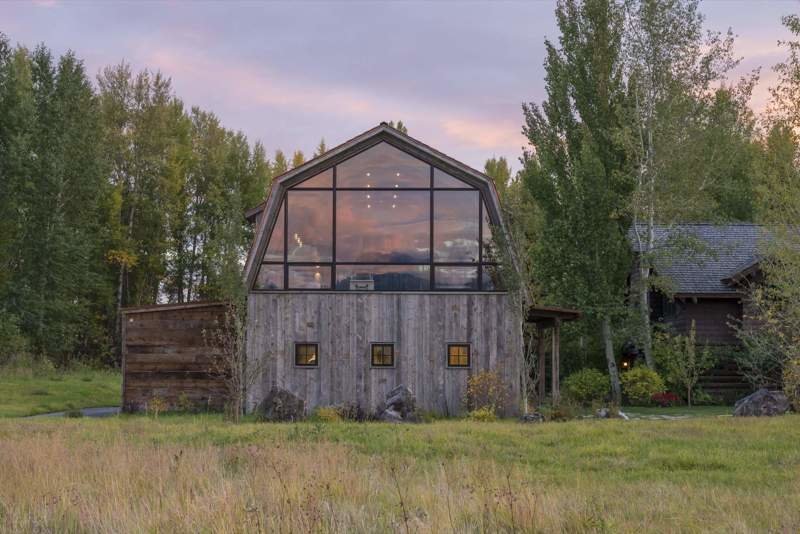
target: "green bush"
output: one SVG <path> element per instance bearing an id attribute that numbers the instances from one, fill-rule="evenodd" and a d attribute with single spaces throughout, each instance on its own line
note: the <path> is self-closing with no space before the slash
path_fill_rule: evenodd
<path id="1" fill-rule="evenodd" d="M 576 372 L 567 377 L 564 381 L 564 391 L 566 396 L 575 402 L 585 405 L 589 405 L 595 402 L 600 402 L 604 401 L 608 394 L 610 389 L 610 381 L 608 376 L 595 369 L 587 368 Z"/>
<path id="2" fill-rule="evenodd" d="M 310 420 L 314 422 L 333 423 L 341 422 L 343 419 L 339 408 L 335 406 L 325 406 L 321 407 L 317 407 L 312 413 Z"/>
<path id="3" fill-rule="evenodd" d="M 468 417 L 470 420 L 478 422 L 493 422 L 497 420 L 497 418 L 494 408 L 487 406 L 483 406 L 485 407 L 478 408 L 469 412 Z"/>
<path id="4" fill-rule="evenodd" d="M 623 391 L 627 397 L 629 402 L 634 405 L 649 405 L 652 401 L 652 396 L 665 390 L 665 386 L 663 380 L 655 371 L 643 366 L 638 366 L 622 374 L 621 379 Z"/>

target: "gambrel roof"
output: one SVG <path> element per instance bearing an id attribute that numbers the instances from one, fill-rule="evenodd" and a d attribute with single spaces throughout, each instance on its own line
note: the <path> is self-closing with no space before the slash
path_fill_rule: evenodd
<path id="1" fill-rule="evenodd" d="M 265 202 L 247 212 L 247 219 L 258 220 L 254 240 L 248 255 L 244 273 L 247 285 L 251 288 L 280 208 L 281 202 L 288 189 L 321 172 L 348 159 L 361 152 L 382 142 L 389 144 L 459 179 L 481 191 L 492 224 L 504 231 L 498 196 L 492 178 L 399 131 L 385 123 L 381 124 L 355 137 L 319 156 L 275 178 Z"/>

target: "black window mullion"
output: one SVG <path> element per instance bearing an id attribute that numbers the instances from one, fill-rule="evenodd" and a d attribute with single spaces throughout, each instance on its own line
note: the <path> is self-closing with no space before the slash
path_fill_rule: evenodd
<path id="1" fill-rule="evenodd" d="M 483 200 L 482 195 L 483 194 L 479 193 L 479 204 L 478 208 L 479 226 L 479 239 L 478 246 L 479 250 L 478 263 L 478 289 L 483 290 L 482 270 L 483 250 Z"/>
<path id="2" fill-rule="evenodd" d="M 336 255 L 336 242 L 337 238 L 336 233 L 336 227 L 337 215 L 336 211 L 337 203 L 337 166 L 333 166 L 333 170 L 332 185 L 333 186 L 332 193 L 333 197 L 332 201 L 333 205 L 332 214 L 332 252 L 331 275 L 331 284 L 330 286 L 332 290 L 336 290 L 336 264 L 337 260 Z"/>
<path id="3" fill-rule="evenodd" d="M 283 286 L 284 290 L 288 290 L 288 232 L 288 197 L 289 193 L 287 192 L 284 197 L 283 201 L 284 205 L 283 207 L 284 217 L 284 249 L 283 253 L 284 259 L 283 267 L 284 273 L 284 282 Z"/>
<path id="4" fill-rule="evenodd" d="M 434 168 L 431 164 L 430 169 L 430 240 L 429 261 L 430 283 L 430 290 L 435 290 L 435 280 L 434 257 Z"/>

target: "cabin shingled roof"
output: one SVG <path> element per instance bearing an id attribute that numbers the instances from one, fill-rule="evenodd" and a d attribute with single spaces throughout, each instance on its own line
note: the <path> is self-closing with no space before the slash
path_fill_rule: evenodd
<path id="1" fill-rule="evenodd" d="M 697 223 L 667 226 L 655 225 L 656 247 L 661 247 L 664 252 L 656 255 L 654 266 L 656 273 L 660 276 L 668 277 L 672 281 L 674 294 L 738 294 L 737 288 L 725 282 L 740 272 L 751 267 L 761 259 L 760 249 L 766 235 L 763 227 L 755 224 L 747 223 L 721 224 Z M 696 240 L 699 247 L 695 253 L 688 252 L 677 243 L 678 240 Z M 639 252 L 632 228 L 629 236 L 634 252 Z M 675 254 L 670 253 L 670 249 L 675 249 Z"/>

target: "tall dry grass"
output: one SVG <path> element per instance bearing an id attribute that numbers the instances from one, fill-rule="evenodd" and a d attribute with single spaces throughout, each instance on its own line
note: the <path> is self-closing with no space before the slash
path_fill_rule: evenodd
<path id="1" fill-rule="evenodd" d="M 164 442 L 160 437 L 141 439 L 148 422 L 112 423 L 63 421 L 59 422 L 0 424 L 0 529 L 9 532 L 485 532 L 703 532 L 800 531 L 800 485 L 796 476 L 786 487 L 729 487 L 697 481 L 677 483 L 669 480 L 626 480 L 618 474 L 577 470 L 556 484 L 536 477 L 536 472 L 486 457 L 455 456 L 433 459 L 365 453 L 354 445 L 323 440 L 268 440 L 248 445 Z M 106 433 L 99 440 L 94 431 Z"/>

